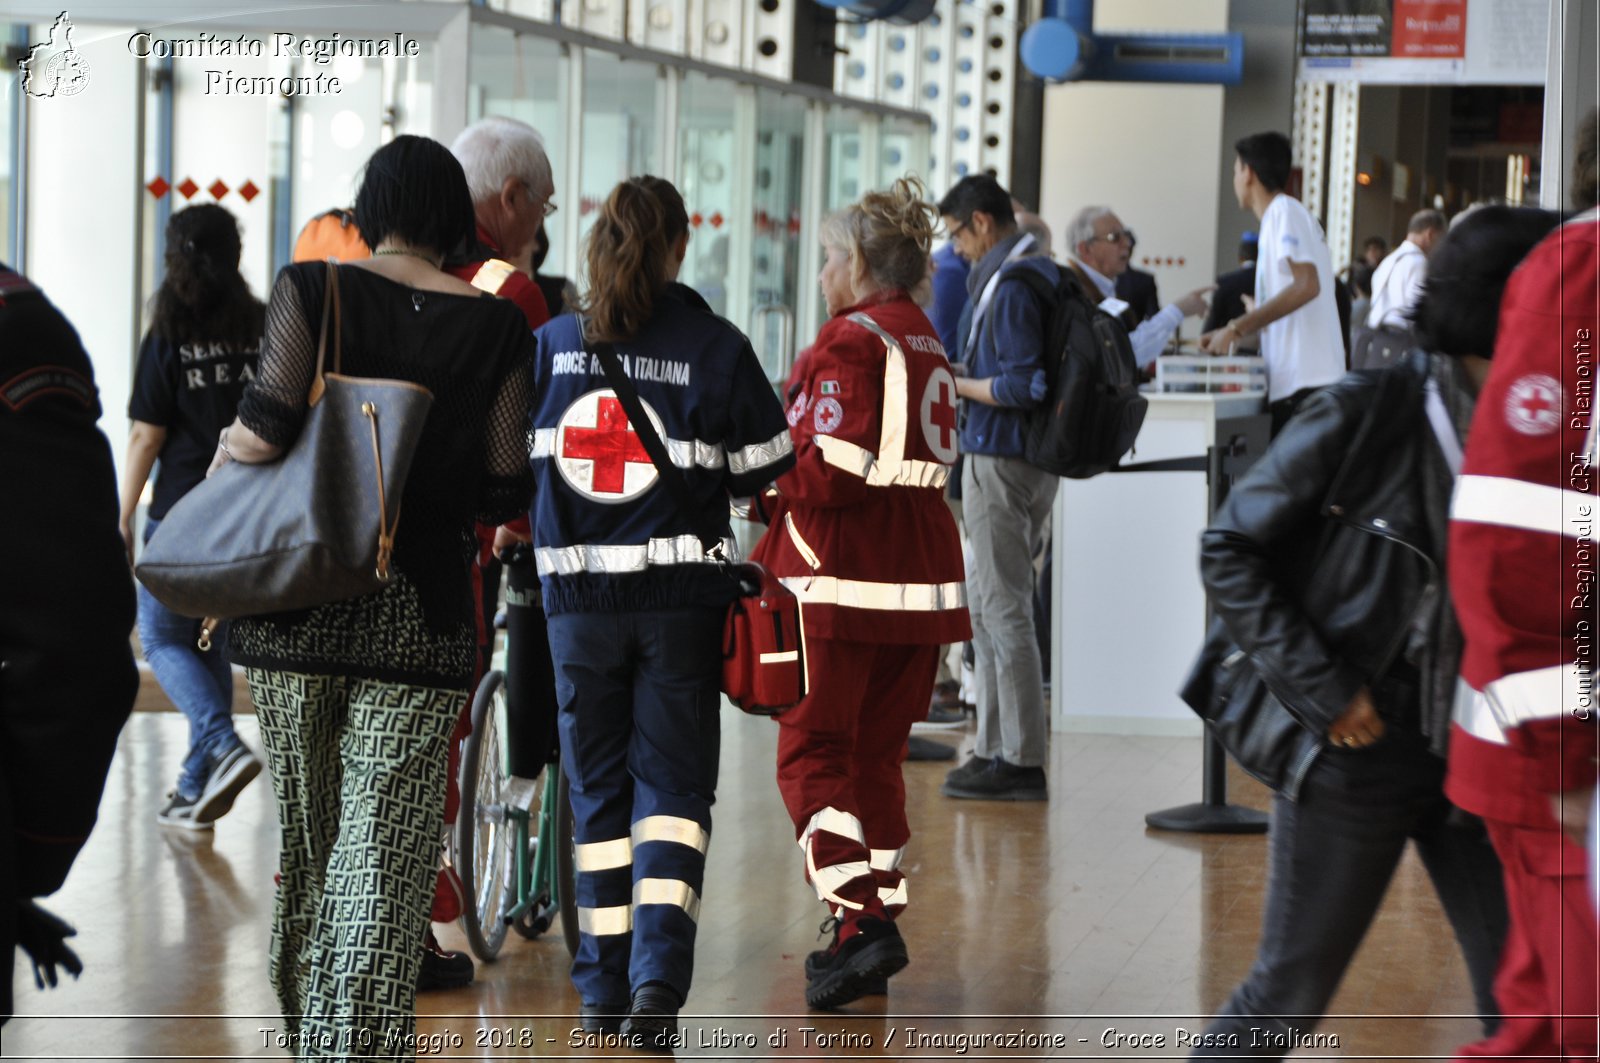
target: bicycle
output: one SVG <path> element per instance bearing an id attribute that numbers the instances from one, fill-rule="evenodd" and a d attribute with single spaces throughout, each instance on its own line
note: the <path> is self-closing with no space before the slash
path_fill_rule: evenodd
<path id="1" fill-rule="evenodd" d="M 546 933 L 559 914 L 565 946 L 575 956 L 579 941 L 571 810 L 567 777 L 561 768 L 556 734 L 553 677 L 530 547 L 519 546 L 507 551 L 504 563 L 507 578 L 505 631 L 496 648 L 493 666 L 474 693 L 471 734 L 464 745 L 460 769 L 460 802 L 453 838 L 453 861 L 465 888 L 462 925 L 473 953 L 485 963 L 496 959 L 510 927 L 527 940 Z"/>

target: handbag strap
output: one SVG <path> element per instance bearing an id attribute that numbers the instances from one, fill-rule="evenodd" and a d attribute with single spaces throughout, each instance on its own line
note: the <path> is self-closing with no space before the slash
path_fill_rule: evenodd
<path id="1" fill-rule="evenodd" d="M 341 318 L 337 264 L 330 260 L 325 265 L 325 293 L 321 326 L 318 343 L 316 366 L 308 397 L 308 405 L 315 406 L 321 399 L 325 389 L 324 373 L 326 352 L 331 319 L 334 351 L 332 371 L 337 375 L 341 370 Z"/>
<path id="2" fill-rule="evenodd" d="M 701 544 L 708 558 L 724 562 L 721 530 L 707 527 L 702 511 L 696 506 L 687 481 L 668 453 L 665 445 L 644 408 L 636 387 L 624 370 L 613 345 L 609 343 L 597 343 L 593 349 L 610 386 L 622 405 L 636 434 L 660 476 L 664 486 Z"/>

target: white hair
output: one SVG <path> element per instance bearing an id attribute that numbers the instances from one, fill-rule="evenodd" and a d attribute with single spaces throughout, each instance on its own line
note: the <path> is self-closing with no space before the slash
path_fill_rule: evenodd
<path id="1" fill-rule="evenodd" d="M 473 202 L 477 204 L 499 196 L 507 177 L 527 181 L 535 194 L 550 195 L 555 191 L 552 170 L 540 133 L 520 120 L 502 116 L 488 116 L 463 130 L 451 145 L 451 151 L 462 165 Z"/>
<path id="2" fill-rule="evenodd" d="M 1106 206 L 1089 206 L 1081 209 L 1075 214 L 1068 227 L 1068 235 L 1072 253 L 1078 255 L 1080 245 L 1093 242 L 1095 237 L 1095 224 L 1099 219 L 1114 214 L 1113 210 Z"/>

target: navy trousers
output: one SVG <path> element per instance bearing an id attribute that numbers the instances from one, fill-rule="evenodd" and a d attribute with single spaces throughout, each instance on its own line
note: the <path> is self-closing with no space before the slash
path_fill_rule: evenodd
<path id="1" fill-rule="evenodd" d="M 720 643 L 725 610 L 715 607 L 628 613 L 572 613 L 548 617 L 549 638 L 555 673 L 562 761 L 571 784 L 581 945 L 571 967 L 574 985 L 587 1005 L 626 1005 L 635 989 L 648 982 L 665 982 L 686 1000 L 692 977 L 695 938 L 720 753 Z"/>

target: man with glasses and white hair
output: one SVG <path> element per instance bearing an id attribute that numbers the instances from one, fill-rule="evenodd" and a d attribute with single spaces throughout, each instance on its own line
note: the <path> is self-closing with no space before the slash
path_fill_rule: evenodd
<path id="1" fill-rule="evenodd" d="M 553 199 L 555 192 L 552 168 L 539 133 L 524 122 L 503 116 L 489 116 L 464 129 L 450 147 L 463 168 L 476 215 L 478 246 L 467 251 L 465 261 L 452 263 L 448 271 L 486 291 L 517 303 L 533 329 L 549 319 L 548 307 L 536 283 L 512 264 L 528 261 L 541 225 L 556 209 Z"/>
<path id="2" fill-rule="evenodd" d="M 1128 270 L 1135 237 L 1108 206 L 1088 206 L 1075 215 L 1069 227 L 1068 238 L 1073 249 L 1072 267 L 1086 294 L 1101 296 L 1101 308 L 1129 325 L 1128 304 L 1116 296 L 1116 280 Z M 1130 341 L 1140 368 L 1148 368 L 1160 354 L 1186 317 L 1202 314 L 1206 309 L 1205 296 L 1215 285 L 1195 289 L 1146 320 L 1128 328 Z"/>

